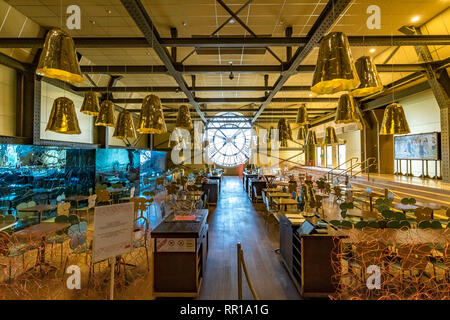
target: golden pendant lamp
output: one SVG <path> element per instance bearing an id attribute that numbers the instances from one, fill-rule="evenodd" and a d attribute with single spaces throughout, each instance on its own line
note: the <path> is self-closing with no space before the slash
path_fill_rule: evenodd
<path id="1" fill-rule="evenodd" d="M 306 137 L 306 145 L 312 146 L 314 145 L 318 145 L 318 143 L 315 131 L 309 130 Z"/>
<path id="2" fill-rule="evenodd" d="M 279 133 L 279 138 L 280 146 L 283 147 L 287 147 L 288 145 L 288 140 L 292 140 L 292 131 L 290 125 L 290 124 L 286 118 L 282 118 L 280 119 L 279 119 L 277 128 Z"/>
<path id="3" fill-rule="evenodd" d="M 99 112 L 99 103 L 98 98 L 96 93 L 91 91 L 89 91 L 85 93 L 85 95 L 84 99 L 80 112 L 93 116 L 98 116 Z"/>
<path id="4" fill-rule="evenodd" d="M 181 105 L 178 111 L 175 128 L 185 129 L 188 130 L 192 130 L 193 127 L 190 112 L 189 107 L 185 105 Z"/>
<path id="5" fill-rule="evenodd" d="M 308 114 L 307 109 L 305 104 L 303 104 L 299 107 L 296 120 L 296 123 L 300 125 L 304 125 L 308 123 Z"/>
<path id="6" fill-rule="evenodd" d="M 356 60 L 355 65 L 360 81 L 360 85 L 350 93 L 355 97 L 363 97 L 383 90 L 383 86 L 375 65 L 371 57 L 369 56 L 362 56 Z"/>
<path id="7" fill-rule="evenodd" d="M 382 135 L 406 134 L 410 133 L 410 129 L 405 116 L 404 111 L 401 105 L 396 103 L 392 103 L 386 107 L 380 132 L 381 136 Z"/>
<path id="8" fill-rule="evenodd" d="M 326 130 L 326 132 L 323 144 L 328 145 L 338 144 L 338 140 L 334 127 L 327 127 Z"/>
<path id="9" fill-rule="evenodd" d="M 132 118 L 132 114 L 127 110 L 124 110 L 119 113 L 118 118 L 113 135 L 113 137 L 120 139 L 125 139 L 127 138 L 136 139 L 137 137 L 135 129 L 134 122 Z"/>
<path id="10" fill-rule="evenodd" d="M 50 116 L 45 130 L 63 134 L 81 134 L 75 108 L 73 101 L 65 97 L 60 97 L 56 99 L 55 98 L 52 108 Z"/>
<path id="11" fill-rule="evenodd" d="M 299 127 L 297 134 L 296 140 L 305 140 L 306 138 L 306 131 L 304 126 L 300 126 L 302 127 Z"/>
<path id="12" fill-rule="evenodd" d="M 347 91 L 354 89 L 360 84 L 360 81 L 352 57 L 347 37 L 341 32 L 334 32 L 325 36 L 320 43 L 319 51 L 311 89 L 315 94 L 331 94 L 346 90 Z"/>
<path id="13" fill-rule="evenodd" d="M 165 123 L 163 111 L 160 99 L 154 95 L 149 95 L 143 99 L 143 103 L 141 108 L 139 124 L 137 131 L 144 134 L 161 134 L 167 132 L 167 128 Z"/>
<path id="14" fill-rule="evenodd" d="M 57 79 L 75 84 L 76 83 L 80 83 L 84 81 L 84 79 L 81 73 L 76 53 L 73 39 L 65 32 L 59 29 L 52 29 L 47 34 L 36 72 L 38 75 L 49 78 Z"/>
<path id="15" fill-rule="evenodd" d="M 96 126 L 114 127 L 115 125 L 115 117 L 114 104 L 111 100 L 106 100 L 102 102 L 100 106 L 100 110 L 95 123 Z"/>
<path id="16" fill-rule="evenodd" d="M 358 122 L 360 119 L 357 113 L 354 100 L 353 97 L 348 94 L 344 94 L 340 96 L 338 104 L 336 111 L 335 122 L 337 124 L 344 124 Z"/>

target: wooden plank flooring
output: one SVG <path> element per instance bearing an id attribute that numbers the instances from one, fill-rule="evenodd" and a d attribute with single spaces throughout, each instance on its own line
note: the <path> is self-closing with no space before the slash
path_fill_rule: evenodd
<path id="1" fill-rule="evenodd" d="M 205 275 L 199 299 L 237 299 L 237 268 L 236 245 L 238 241 L 242 243 L 248 271 L 256 291 L 261 299 L 273 299 L 277 300 L 294 299 L 301 299 L 278 256 L 274 251 L 279 245 L 279 236 L 278 225 L 273 223 L 269 227 L 265 226 L 262 213 L 263 203 L 253 204 L 246 195 L 239 177 L 224 177 L 219 203 L 215 209 L 211 208 L 209 222 L 209 253 Z M 244 280 L 243 299 L 253 299 L 245 281 Z M 255 206 L 260 212 L 255 210 Z"/>

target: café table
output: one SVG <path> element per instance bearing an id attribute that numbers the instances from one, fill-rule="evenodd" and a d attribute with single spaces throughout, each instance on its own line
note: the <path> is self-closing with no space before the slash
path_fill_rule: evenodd
<path id="1" fill-rule="evenodd" d="M 434 212 L 435 210 L 439 210 L 443 209 L 443 206 L 441 204 L 432 202 L 416 202 L 416 206 L 425 208 L 425 207 L 430 209 L 432 210 L 431 219 L 434 219 Z"/>
<path id="2" fill-rule="evenodd" d="M 129 189 L 128 187 L 116 188 L 108 187 L 106 190 L 110 192 L 112 196 L 116 203 L 118 202 L 118 201 L 117 197 L 124 192 L 128 191 Z"/>
<path id="3" fill-rule="evenodd" d="M 79 207 L 79 202 L 81 201 L 85 201 L 89 199 L 89 196 L 80 195 L 77 195 L 66 198 L 65 200 L 73 202 L 75 202 L 76 206 L 76 209 L 80 208 Z"/>
<path id="4" fill-rule="evenodd" d="M 15 233 L 14 236 L 20 239 L 30 241 L 39 241 L 38 252 L 38 258 L 37 263 L 35 267 L 39 266 L 41 273 L 42 271 L 42 267 L 57 269 L 55 267 L 50 265 L 45 259 L 45 255 L 46 239 L 49 236 L 70 226 L 70 223 L 43 222 L 44 223 L 37 224 L 22 230 Z"/>
<path id="5" fill-rule="evenodd" d="M 40 204 L 38 205 L 22 209 L 20 209 L 20 211 L 25 212 L 37 212 L 38 214 L 38 223 L 41 223 L 42 212 L 50 211 L 56 209 L 57 207 L 56 205 Z"/>
<path id="6" fill-rule="evenodd" d="M 385 196 L 379 193 L 373 192 L 368 193 L 367 191 L 361 192 L 356 192 L 358 191 L 354 192 L 354 195 L 361 194 L 367 198 L 369 198 L 369 205 L 370 211 L 373 211 L 373 198 L 381 198 Z"/>
<path id="7" fill-rule="evenodd" d="M 289 193 L 287 193 L 279 192 L 279 189 L 278 192 L 272 192 L 267 193 L 267 196 L 269 200 L 269 202 L 272 202 L 274 198 L 289 198 L 293 195 Z"/>
<path id="8" fill-rule="evenodd" d="M 416 205 L 411 204 L 407 204 L 397 203 L 399 204 L 395 204 L 394 207 L 395 209 L 400 210 L 406 215 L 407 211 L 413 211 L 417 209 L 419 207 Z"/>
<path id="9" fill-rule="evenodd" d="M 288 205 L 298 205 L 298 201 L 296 199 L 286 198 L 277 198 L 273 199 L 273 201 L 277 206 L 280 211 L 283 204 L 285 208 L 285 211 L 289 210 L 287 209 Z"/>
<path id="10" fill-rule="evenodd" d="M 0 231 L 3 231 L 11 228 L 15 226 L 16 224 L 17 226 L 17 221 L 14 221 L 10 222 L 6 222 L 0 223 Z"/>
<path id="11" fill-rule="evenodd" d="M 265 190 L 267 193 L 272 192 L 280 192 L 282 191 L 281 188 L 265 188 L 267 189 L 262 189 Z"/>

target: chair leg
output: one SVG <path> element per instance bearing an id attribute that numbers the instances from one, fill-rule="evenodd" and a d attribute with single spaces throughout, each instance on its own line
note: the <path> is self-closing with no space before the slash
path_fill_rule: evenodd
<path id="1" fill-rule="evenodd" d="M 8 258 L 9 262 L 8 273 L 8 281 L 11 282 L 12 280 L 12 261 L 11 263 L 12 258 L 10 258 L 12 257 Z"/>

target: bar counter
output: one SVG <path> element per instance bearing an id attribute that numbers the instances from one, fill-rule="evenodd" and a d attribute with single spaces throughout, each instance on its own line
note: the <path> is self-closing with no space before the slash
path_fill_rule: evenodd
<path id="1" fill-rule="evenodd" d="M 207 222 L 208 210 L 205 209 L 201 210 L 195 210 L 193 214 L 179 215 L 171 214 L 165 219 L 151 232 L 151 236 L 154 240 L 154 295 L 157 297 L 197 297 L 200 291 L 207 259 L 208 247 L 208 226 Z"/>

